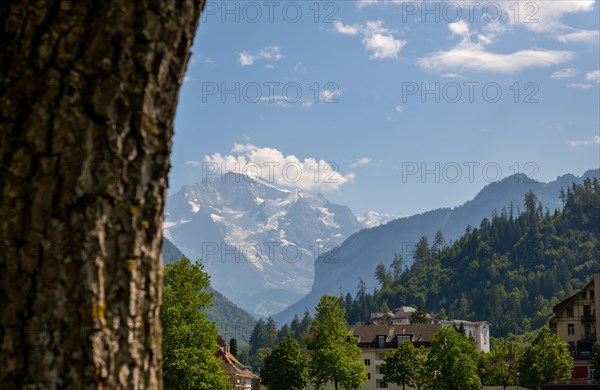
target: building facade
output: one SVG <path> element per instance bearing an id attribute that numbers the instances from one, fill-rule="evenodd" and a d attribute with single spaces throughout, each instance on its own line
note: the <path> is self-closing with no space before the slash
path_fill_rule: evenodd
<path id="1" fill-rule="evenodd" d="M 240 363 L 229 351 L 229 346 L 220 346 L 217 356 L 223 361 L 222 368 L 228 375 L 230 377 L 231 383 L 229 390 L 251 390 L 258 389 L 260 382 L 260 378 L 255 374 L 246 366 Z"/>
<path id="2" fill-rule="evenodd" d="M 596 272 L 590 282 L 582 289 L 557 305 L 553 309 L 553 315 L 549 322 L 550 329 L 566 342 L 574 359 L 574 366 L 572 373 L 572 379 L 590 379 L 592 374 L 591 366 L 592 348 L 594 343 L 597 339 L 597 327 L 600 322 L 600 272 Z"/>
<path id="3" fill-rule="evenodd" d="M 433 336 L 442 326 L 438 324 L 404 324 L 400 325 L 358 325 L 349 327 L 350 333 L 358 338 L 358 345 L 361 349 L 360 361 L 364 363 L 368 379 L 361 387 L 362 390 L 397 389 L 403 388 L 394 384 L 388 384 L 383 379 L 382 367 L 384 360 L 388 353 L 397 348 L 406 340 L 411 341 L 417 349 L 422 346 L 429 347 Z"/>
<path id="4" fill-rule="evenodd" d="M 475 321 L 477 322 L 462 320 L 445 320 L 437 314 L 426 313 L 427 324 L 446 326 L 464 327 L 466 335 L 472 337 L 476 343 L 478 351 L 490 353 L 490 323 L 486 321 Z M 371 324 L 376 325 L 409 325 L 411 316 L 416 312 L 415 308 L 407 306 L 403 306 L 390 312 L 386 312 L 372 313 L 370 317 Z"/>

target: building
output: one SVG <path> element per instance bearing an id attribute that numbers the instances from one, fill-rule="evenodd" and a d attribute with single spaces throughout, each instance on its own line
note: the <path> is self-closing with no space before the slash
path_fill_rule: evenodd
<path id="1" fill-rule="evenodd" d="M 407 325 L 411 323 L 410 320 L 411 316 L 417 311 L 415 308 L 408 306 L 403 306 L 390 312 L 383 312 L 371 313 L 370 317 L 371 321 L 371 324 L 382 325 Z M 431 323 L 435 320 L 441 320 L 442 318 L 435 314 L 426 313 L 427 319 Z"/>
<path id="2" fill-rule="evenodd" d="M 231 379 L 231 385 L 228 390 L 253 390 L 258 388 L 261 379 L 246 366 L 240 363 L 229 351 L 229 345 L 221 346 L 216 355 L 224 362 L 222 366 Z"/>
<path id="3" fill-rule="evenodd" d="M 358 345 L 361 349 L 361 354 L 360 359 L 365 365 L 367 375 L 368 379 L 361 388 L 363 390 L 390 389 L 399 389 L 403 388 L 392 384 L 388 384 L 384 382 L 381 368 L 387 353 L 399 347 L 404 340 L 409 340 L 418 348 L 422 346 L 429 347 L 433 336 L 443 326 L 438 324 L 404 324 L 402 325 L 361 325 L 349 326 L 350 333 L 358 338 Z"/>
<path id="4" fill-rule="evenodd" d="M 433 323 L 443 326 L 454 326 L 458 328 L 463 327 L 467 336 L 472 337 L 475 341 L 478 352 L 490 353 L 490 328 L 491 324 L 486 321 L 477 321 L 475 322 L 463 320 L 440 320 Z"/>
<path id="5" fill-rule="evenodd" d="M 574 366 L 572 373 L 572 379 L 590 379 L 592 374 L 591 365 L 592 347 L 597 338 L 597 326 L 600 322 L 600 287 L 594 288 L 600 285 L 600 271 L 593 274 L 592 280 L 578 292 L 553 307 L 553 315 L 549 321 L 550 329 L 566 342 L 574 359 Z"/>
<path id="6" fill-rule="evenodd" d="M 427 312 L 426 316 L 428 324 L 447 326 L 464 327 L 466 335 L 471 337 L 475 340 L 478 350 L 486 353 L 490 353 L 490 323 L 486 321 L 479 321 L 475 322 L 463 320 L 445 320 L 437 314 Z M 416 312 L 415 308 L 407 306 L 403 306 L 390 312 L 384 312 L 372 313 L 370 317 L 371 324 L 376 325 L 409 325 L 411 316 Z"/>

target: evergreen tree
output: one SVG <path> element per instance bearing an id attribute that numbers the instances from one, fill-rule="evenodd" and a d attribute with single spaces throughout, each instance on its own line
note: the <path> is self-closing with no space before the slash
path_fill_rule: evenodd
<path id="1" fill-rule="evenodd" d="M 391 279 L 391 275 L 383 263 L 379 263 L 376 268 L 375 275 L 375 277 L 380 284 L 382 288 L 387 286 L 390 283 Z"/>
<path id="2" fill-rule="evenodd" d="M 356 338 L 351 335 L 346 326 L 345 312 L 338 297 L 323 295 L 316 309 L 316 313 L 314 323 L 310 330 L 306 341 L 309 352 L 309 372 L 314 388 L 319 389 L 328 383 L 333 383 L 336 390 L 340 388 L 350 390 L 359 387 L 367 378 L 364 365 L 359 359 L 361 351 L 357 344 Z"/>
<path id="3" fill-rule="evenodd" d="M 180 261 L 166 265 L 164 271 L 163 303 L 160 314 L 163 336 L 163 375 L 165 388 L 174 389 L 181 389 L 226 390 L 229 385 L 229 378 L 221 367 L 222 363 L 215 355 L 219 348 L 217 341 L 218 336 L 215 325 L 208 321 L 203 309 L 211 304 L 211 295 L 203 291 L 209 284 L 209 276 L 204 272 L 202 263 L 198 262 L 192 264 L 189 259 L 183 257 Z"/>
<path id="4" fill-rule="evenodd" d="M 289 325 L 288 324 L 284 324 L 280 329 L 277 334 L 277 342 L 280 343 L 284 341 L 287 337 L 293 337 L 291 329 Z"/>
<path id="5" fill-rule="evenodd" d="M 238 354 L 238 346 L 237 341 L 235 338 L 231 338 L 229 342 L 229 348 L 230 352 L 233 356 L 237 358 Z"/>
<path id="6" fill-rule="evenodd" d="M 416 311 L 410 315 L 409 320 L 411 324 L 426 324 L 428 321 L 427 317 L 427 313 L 423 306 L 419 305 L 418 307 L 417 305 Z"/>
<path id="7" fill-rule="evenodd" d="M 404 271 L 405 262 L 402 256 L 398 254 L 395 254 L 394 258 L 391 264 L 393 281 L 397 281 L 398 280 L 400 276 Z"/>
<path id="8" fill-rule="evenodd" d="M 306 358 L 303 354 L 297 341 L 288 335 L 279 343 L 275 347 L 264 359 L 264 366 L 260 373 L 262 380 L 269 390 L 301 390 L 305 388 L 308 382 L 308 371 Z"/>
<path id="9" fill-rule="evenodd" d="M 249 353 L 251 356 L 256 355 L 259 348 L 267 347 L 267 329 L 264 320 L 259 319 L 256 323 L 250 336 L 250 349 Z"/>

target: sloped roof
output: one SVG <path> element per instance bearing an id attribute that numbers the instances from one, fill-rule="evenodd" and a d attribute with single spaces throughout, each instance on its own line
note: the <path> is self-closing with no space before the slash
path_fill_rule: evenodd
<path id="1" fill-rule="evenodd" d="M 237 358 L 224 348 L 225 347 L 219 346 L 220 350 L 217 352 L 217 356 L 223 360 L 223 367 L 230 375 L 234 375 L 254 379 L 260 379 L 258 375 L 254 374 L 249 368 L 238 361 Z"/>
<path id="2" fill-rule="evenodd" d="M 408 324 L 404 325 L 355 325 L 349 326 L 349 330 L 354 336 L 358 336 L 358 343 L 369 343 L 374 341 L 378 335 L 386 335 L 386 342 L 392 342 L 395 336 L 400 335 L 412 335 L 413 337 L 412 341 L 425 342 L 430 342 L 434 334 L 438 332 L 441 328 L 441 325 L 435 324 Z"/>
<path id="3" fill-rule="evenodd" d="M 564 300 L 553 307 L 553 312 L 554 314 L 558 314 L 564 310 L 585 290 L 594 285 L 594 283 L 593 278 L 591 282 L 590 282 L 584 287 L 580 290 Z"/>

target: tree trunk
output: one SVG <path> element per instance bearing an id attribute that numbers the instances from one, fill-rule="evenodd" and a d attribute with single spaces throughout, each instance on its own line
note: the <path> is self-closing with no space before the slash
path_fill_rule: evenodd
<path id="1" fill-rule="evenodd" d="M 163 213 L 174 115 L 180 86 L 204 0 L 107 0 L 101 1 L 17 0 L 0 4 L 0 388 L 5 389 L 161 389 L 163 384 L 159 376 L 162 356 L 159 318 L 162 278 L 160 259 Z"/>

